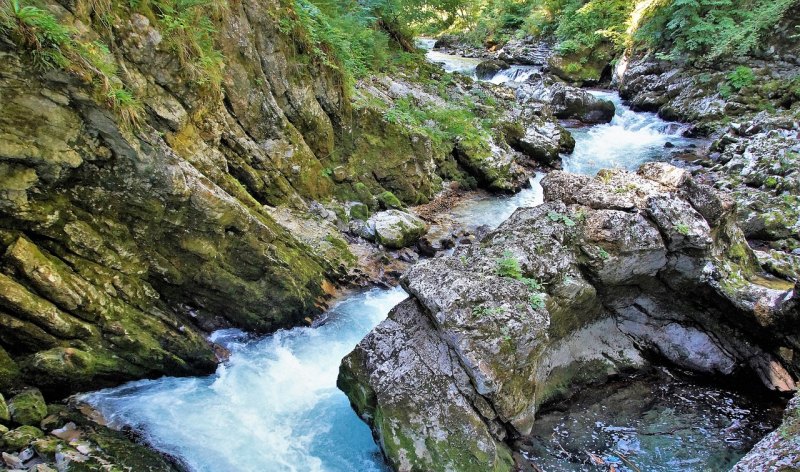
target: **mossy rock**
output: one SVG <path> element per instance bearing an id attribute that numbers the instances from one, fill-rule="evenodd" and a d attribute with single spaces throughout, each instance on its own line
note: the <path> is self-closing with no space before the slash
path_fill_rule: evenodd
<path id="1" fill-rule="evenodd" d="M 11 416 L 9 411 L 8 406 L 2 394 L 0 394 L 0 422 L 6 422 L 10 421 Z"/>
<path id="2" fill-rule="evenodd" d="M 606 45 L 601 45 L 591 51 L 582 51 L 577 53 L 565 55 L 552 55 L 548 61 L 548 64 L 552 73 L 562 79 L 573 83 L 587 85 L 594 84 L 603 79 L 603 73 L 610 64 L 612 57 L 610 47 Z"/>
<path id="3" fill-rule="evenodd" d="M 390 191 L 384 191 L 377 197 L 380 204 L 381 208 L 386 210 L 391 209 L 403 209 L 405 205 Z"/>
<path id="4" fill-rule="evenodd" d="M 0 346 L 0 390 L 6 390 L 15 384 L 16 380 L 19 375 L 19 367 L 6 351 Z"/>
<path id="5" fill-rule="evenodd" d="M 359 220 L 366 221 L 370 215 L 370 211 L 368 206 L 359 202 L 355 202 L 350 205 L 348 211 L 351 220 Z"/>
<path id="6" fill-rule="evenodd" d="M 368 225 L 375 229 L 376 241 L 390 249 L 397 249 L 413 245 L 420 237 L 426 233 L 428 228 L 424 221 L 412 214 L 397 210 L 389 210 L 375 214 L 368 222 Z"/>
<path id="7" fill-rule="evenodd" d="M 37 389 L 30 389 L 22 392 L 16 395 L 9 401 L 8 408 L 13 421 L 22 425 L 36 425 L 40 424 L 47 414 L 47 406 L 41 392 Z"/>
<path id="8" fill-rule="evenodd" d="M 23 425 L 4 434 L 2 439 L 5 444 L 5 448 L 9 450 L 18 450 L 25 447 L 34 441 L 44 437 L 44 433 L 38 428 L 28 425 Z"/>
<path id="9" fill-rule="evenodd" d="M 372 194 L 365 184 L 361 182 L 357 182 L 353 187 L 353 189 L 357 197 L 358 201 L 362 203 L 372 210 L 377 209 L 378 203 L 376 199 Z"/>

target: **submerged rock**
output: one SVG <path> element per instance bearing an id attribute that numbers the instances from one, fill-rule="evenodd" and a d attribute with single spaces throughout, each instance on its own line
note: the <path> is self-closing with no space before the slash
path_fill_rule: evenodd
<path id="1" fill-rule="evenodd" d="M 748 373 L 773 390 L 789 391 L 795 388 L 793 358 L 777 354 L 796 348 L 798 296 L 793 283 L 770 286 L 763 284 L 758 263 L 735 222 L 734 207 L 726 197 L 695 182 L 686 172 L 662 163 L 642 165 L 638 173 L 603 171 L 595 178 L 553 171 L 544 179 L 545 205 L 520 209 L 478 244 L 457 248 L 455 254 L 418 263 L 401 280 L 412 299 L 394 310 L 386 321 L 368 335 L 342 363 L 339 383 L 358 413 L 371 425 L 387 457 L 397 470 L 480 470 L 509 468 L 507 437 L 529 434 L 539 406 L 565 396 L 577 385 L 604 380 L 611 374 L 644 368 L 654 356 L 693 371 L 717 374 Z M 504 453 L 485 456 L 491 450 Z M 468 382 L 456 380 L 466 374 Z"/>

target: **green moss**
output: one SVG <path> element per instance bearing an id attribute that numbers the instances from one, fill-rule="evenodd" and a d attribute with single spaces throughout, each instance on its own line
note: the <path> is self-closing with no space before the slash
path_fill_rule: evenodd
<path id="1" fill-rule="evenodd" d="M 15 451 L 24 448 L 34 441 L 43 437 L 44 437 L 44 433 L 39 429 L 35 427 L 27 425 L 23 425 L 4 434 L 2 438 L 6 449 Z"/>
<path id="2" fill-rule="evenodd" d="M 0 345 L 0 391 L 4 391 L 6 390 L 16 383 L 19 373 L 19 369 L 17 364 L 4 349 Z"/>
<path id="3" fill-rule="evenodd" d="M 388 191 L 384 191 L 377 197 L 382 209 L 400 209 L 405 208 L 403 204 L 392 192 Z"/>
<path id="4" fill-rule="evenodd" d="M 377 209 L 377 201 L 368 188 L 363 182 L 358 182 L 353 185 L 353 189 L 357 197 L 358 201 L 364 204 L 370 209 Z"/>
<path id="5" fill-rule="evenodd" d="M 555 401 L 568 398 L 577 387 L 606 377 L 611 373 L 609 364 L 600 360 L 595 359 L 584 362 L 574 362 L 568 365 L 555 368 L 548 376 L 546 381 L 536 385 L 536 393 L 535 398 L 537 407 Z"/>
<path id="6" fill-rule="evenodd" d="M 9 411 L 14 422 L 23 425 L 38 425 L 47 414 L 47 407 L 41 392 L 37 389 L 30 389 L 22 392 L 11 398 L 8 404 Z"/>
<path id="7" fill-rule="evenodd" d="M 11 418 L 9 409 L 4 397 L 0 393 L 0 422 L 8 422 Z"/>
<path id="8" fill-rule="evenodd" d="M 366 221 L 370 215 L 369 206 L 362 204 L 355 204 L 350 207 L 349 211 L 349 215 L 351 219 Z"/>

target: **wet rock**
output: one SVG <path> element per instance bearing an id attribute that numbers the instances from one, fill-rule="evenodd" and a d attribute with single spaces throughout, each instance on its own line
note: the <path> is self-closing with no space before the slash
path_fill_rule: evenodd
<path id="1" fill-rule="evenodd" d="M 29 389 L 15 395 L 8 403 L 8 410 L 14 422 L 23 425 L 39 425 L 47 414 L 47 406 L 41 392 L 37 389 Z"/>
<path id="2" fill-rule="evenodd" d="M 770 433 L 765 437 L 732 468 L 730 472 L 763 472 L 783 470 L 791 470 L 800 468 L 800 445 L 797 444 L 800 437 L 800 396 L 795 395 L 787 406 L 782 424 L 774 431 Z"/>
<path id="3" fill-rule="evenodd" d="M 492 78 L 499 72 L 510 68 L 509 64 L 501 60 L 493 59 L 480 62 L 476 67 L 476 75 L 478 79 L 487 80 Z"/>
<path id="4" fill-rule="evenodd" d="M 538 76 L 519 86 L 516 92 L 517 99 L 524 104 L 533 101 L 541 101 L 549 104 L 555 116 L 561 119 L 576 119 L 588 124 L 603 123 L 611 122 L 615 113 L 615 105 L 610 101 L 599 98 L 584 90 L 554 80 L 546 76 Z"/>
<path id="5" fill-rule="evenodd" d="M 527 172 L 520 164 L 521 159 L 516 151 L 512 149 L 504 142 L 497 142 L 493 139 L 487 141 L 475 142 L 462 139 L 456 143 L 454 154 L 458 163 L 477 179 L 481 186 L 497 192 L 513 193 L 521 189 L 526 181 Z M 540 144 L 538 137 L 531 137 L 531 143 Z"/>
<path id="6" fill-rule="evenodd" d="M 552 45 L 540 38 L 534 38 L 531 37 L 522 39 L 513 39 L 509 41 L 500 49 L 494 55 L 499 59 L 510 63 L 543 66 L 547 64 L 549 58 L 552 54 Z"/>
<path id="7" fill-rule="evenodd" d="M 456 352 L 435 334 L 431 319 L 424 315 L 422 307 L 412 298 L 397 306 L 384 321 L 345 358 L 337 384 L 347 394 L 359 415 L 373 427 L 392 467 L 398 471 L 426 470 L 431 471 L 460 470 L 481 470 L 512 471 L 512 461 L 509 449 L 493 437 L 504 429 L 496 420 L 489 426 L 484 418 L 495 418 L 490 406 L 470 389 L 470 378 L 456 359 Z M 406 388 L 420 393 L 412 395 L 402 393 Z M 377 353 L 386 361 L 378 361 Z M 415 383 L 423 378 L 425 382 Z"/>
<path id="8" fill-rule="evenodd" d="M 421 255 L 427 257 L 434 257 L 438 251 L 442 249 L 441 245 L 436 245 L 427 237 L 421 237 L 417 243 L 417 248 L 420 254 Z"/>
<path id="9" fill-rule="evenodd" d="M 427 225 L 419 218 L 411 214 L 398 210 L 388 210 L 377 213 L 371 217 L 366 223 L 368 233 L 374 231 L 374 235 L 375 241 L 389 248 L 396 249 L 403 248 L 414 244 L 427 230 Z"/>

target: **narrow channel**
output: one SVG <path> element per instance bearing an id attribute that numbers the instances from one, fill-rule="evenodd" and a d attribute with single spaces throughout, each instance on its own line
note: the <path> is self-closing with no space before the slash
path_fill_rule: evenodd
<path id="1" fill-rule="evenodd" d="M 119 387 L 82 395 L 78 398 L 98 410 L 113 426 L 134 428 L 153 447 L 175 458 L 188 469 L 197 472 L 236 471 L 363 471 L 388 471 L 368 428 L 351 409 L 346 396 L 335 387 L 340 360 L 406 296 L 400 288 L 388 290 L 375 289 L 346 297 L 332 308 L 318 327 L 299 327 L 257 339 L 235 329 L 214 333 L 213 340 L 229 349 L 233 355 L 212 376 L 193 378 L 167 378 L 137 381 Z M 564 170 L 592 175 L 602 168 L 634 169 L 643 162 L 664 158 L 666 142 L 685 147 L 692 143 L 681 136 L 683 129 L 652 114 L 631 111 L 614 92 L 592 92 L 616 103 L 616 115 L 611 123 L 571 129 L 577 143 L 574 153 L 563 157 Z M 530 187 L 515 195 L 467 200 L 454 207 L 451 215 L 465 226 L 497 226 L 519 207 L 536 205 L 542 202 L 541 173 L 532 178 Z M 610 446 L 620 448 L 619 441 L 638 441 L 635 446 L 644 454 L 652 447 L 673 458 L 683 447 L 683 442 L 659 436 L 657 441 L 643 442 L 649 433 L 639 436 L 626 425 L 619 431 L 606 417 L 594 421 L 601 433 L 593 433 L 592 425 L 585 426 L 587 437 L 564 439 L 592 441 L 605 434 Z M 447 71 L 472 75 L 480 60 L 447 55 L 429 51 L 429 60 L 442 64 Z M 496 83 L 526 80 L 532 72 L 531 66 L 518 66 L 491 79 Z M 747 422 L 751 410 L 737 406 L 738 396 L 726 396 L 725 403 L 738 422 Z M 723 429 L 722 413 L 706 418 L 691 417 L 697 428 Z M 565 432 L 568 416 L 547 416 L 541 423 Z M 649 410 L 641 404 L 635 415 L 654 415 L 653 408 L 668 416 L 671 407 L 659 404 Z M 709 433 L 711 440 L 693 439 L 700 447 L 722 447 L 714 434 Z M 694 388 L 688 395 L 702 396 L 718 390 Z M 545 443 L 524 446 L 547 455 Z M 677 461 L 670 470 L 684 470 Z M 635 388 L 644 391 L 646 387 L 637 383 Z M 681 384 L 674 389 L 687 389 Z"/>

